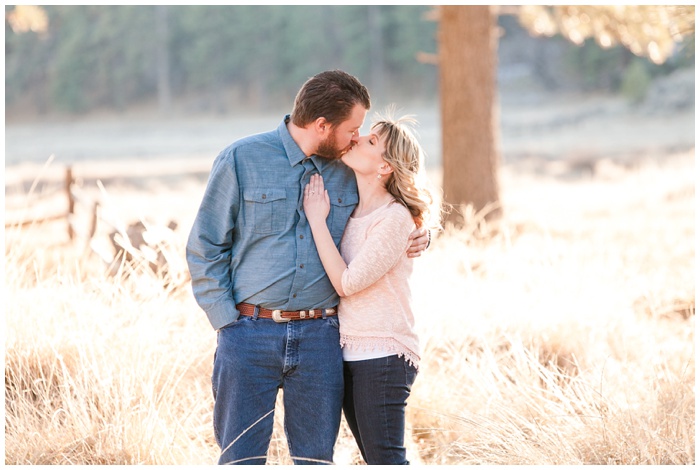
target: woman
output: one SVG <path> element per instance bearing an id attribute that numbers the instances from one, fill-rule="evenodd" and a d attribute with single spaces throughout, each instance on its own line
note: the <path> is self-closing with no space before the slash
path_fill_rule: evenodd
<path id="1" fill-rule="evenodd" d="M 313 175 L 305 189 L 304 208 L 322 264 L 340 297 L 339 312 L 341 343 L 343 350 L 345 383 L 344 414 L 367 464 L 407 464 L 404 434 L 406 401 L 416 377 L 420 355 L 418 338 L 415 332 L 409 280 L 413 267 L 413 259 L 405 256 L 407 236 L 417 227 L 430 227 L 431 221 L 439 215 L 432 207 L 434 198 L 424 185 L 423 151 L 406 124 L 415 122 L 406 116 L 397 120 L 386 118 L 375 121 L 368 136 L 360 137 L 359 141 L 341 160 L 354 171 L 358 185 L 359 202 L 347 225 L 338 252 L 326 223 L 331 205 L 321 175 Z"/>

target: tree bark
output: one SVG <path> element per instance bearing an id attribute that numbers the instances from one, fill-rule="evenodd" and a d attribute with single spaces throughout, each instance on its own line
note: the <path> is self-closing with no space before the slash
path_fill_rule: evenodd
<path id="1" fill-rule="evenodd" d="M 444 220 L 459 226 L 464 223 L 462 215 L 465 206 L 472 205 L 475 212 L 483 211 L 487 219 L 497 218 L 502 214 L 499 197 L 498 170 L 499 160 L 496 85 L 497 42 L 496 29 L 496 18 L 489 6 L 444 6 L 440 7 L 440 18 L 438 34 L 442 133 L 443 182 L 444 200 L 451 209 Z"/>

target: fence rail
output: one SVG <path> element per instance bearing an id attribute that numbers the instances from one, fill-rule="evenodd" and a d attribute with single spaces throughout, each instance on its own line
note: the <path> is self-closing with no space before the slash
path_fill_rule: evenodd
<path id="1" fill-rule="evenodd" d="M 66 232 L 70 241 L 79 240 L 85 249 L 96 254 L 107 264 L 110 274 L 117 275 L 123 272 L 131 273 L 150 270 L 172 286 L 179 286 L 189 280 L 189 273 L 183 261 L 184 255 L 178 252 L 179 245 L 175 236 L 176 222 L 171 220 L 166 227 L 148 223 L 140 219 L 133 223 L 125 223 L 110 207 L 110 200 L 101 178 L 91 179 L 75 176 L 72 167 L 68 166 L 63 174 L 54 174 L 50 182 L 45 180 L 39 185 L 39 178 L 35 179 L 27 193 L 20 195 L 22 204 L 6 203 L 6 216 L 5 227 L 17 228 L 40 224 L 44 222 L 65 220 Z M 96 239 L 98 224 L 108 229 L 107 237 L 112 246 L 105 245 L 103 239 Z M 83 189 L 86 181 L 94 182 L 101 193 L 94 195 Z M 8 219 L 8 206 L 20 215 Z M 202 177 L 197 173 L 186 173 L 187 177 Z M 34 192 L 41 186 L 40 193 Z M 130 267 L 124 267 L 124 263 L 128 263 Z"/>
<path id="2" fill-rule="evenodd" d="M 93 237 L 97 228 L 99 201 L 87 196 L 75 180 L 72 167 L 68 166 L 65 171 L 64 178 L 61 186 L 49 188 L 37 196 L 32 194 L 25 203 L 21 216 L 13 220 L 8 220 L 6 214 L 5 227 L 21 227 L 65 219 L 67 234 L 71 241 L 80 233 L 86 234 L 88 239 Z M 47 214 L 37 215 L 26 215 L 31 207 L 37 205 L 40 201 L 53 200 L 60 191 L 65 202 L 65 209 Z M 89 223 L 87 230 L 79 228 L 76 216 L 76 208 L 81 206 L 89 211 Z"/>

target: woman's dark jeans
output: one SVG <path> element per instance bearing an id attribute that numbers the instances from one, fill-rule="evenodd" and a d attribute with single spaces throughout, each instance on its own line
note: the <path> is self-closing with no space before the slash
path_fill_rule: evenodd
<path id="1" fill-rule="evenodd" d="M 370 465 L 386 464 L 399 465 L 407 465 L 406 452 L 404 445 L 405 409 L 412 385 L 417 375 L 417 369 L 409 364 L 403 357 L 394 356 L 358 361 L 344 362 L 345 394 L 343 408 L 346 420 L 355 438 L 365 462 Z"/>

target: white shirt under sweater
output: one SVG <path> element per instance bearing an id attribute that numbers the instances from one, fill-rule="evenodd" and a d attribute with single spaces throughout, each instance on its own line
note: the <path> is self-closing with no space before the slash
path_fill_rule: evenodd
<path id="1" fill-rule="evenodd" d="M 348 266 L 342 276 L 342 286 L 345 296 L 341 298 L 339 305 L 339 316 L 341 343 L 345 360 L 358 360 L 399 354 L 417 368 L 420 352 L 418 337 L 414 330 L 414 319 L 409 281 L 413 268 L 413 259 L 405 255 L 409 245 L 408 236 L 416 228 L 409 210 L 399 203 L 392 202 L 362 217 L 349 219 L 341 241 L 341 255 Z"/>

